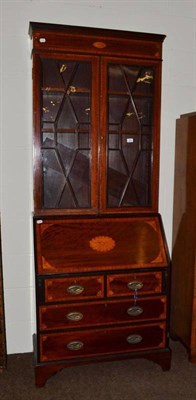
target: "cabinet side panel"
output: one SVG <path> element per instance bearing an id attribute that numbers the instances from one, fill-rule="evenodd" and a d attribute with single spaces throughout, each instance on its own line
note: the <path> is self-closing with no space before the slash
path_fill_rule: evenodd
<path id="1" fill-rule="evenodd" d="M 182 117 L 177 121 L 176 134 L 175 176 L 174 193 L 173 239 L 172 264 L 172 282 L 171 305 L 171 331 L 172 335 L 178 336 L 188 348 L 190 344 L 194 309 L 193 310 L 194 288 L 195 260 L 195 248 L 196 224 L 194 200 L 196 195 L 195 186 L 196 163 L 194 154 L 196 147 L 196 137 L 195 133 L 196 127 L 196 118 L 190 118 L 186 117 Z"/>

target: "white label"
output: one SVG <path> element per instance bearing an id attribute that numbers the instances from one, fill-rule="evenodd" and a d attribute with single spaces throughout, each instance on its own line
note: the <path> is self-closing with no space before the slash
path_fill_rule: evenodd
<path id="1" fill-rule="evenodd" d="M 39 42 L 41 43 L 45 43 L 46 41 L 46 39 L 41 37 L 40 39 L 39 37 Z"/>
<path id="2" fill-rule="evenodd" d="M 132 138 L 127 138 L 127 143 L 133 143 L 134 141 L 134 139 Z"/>

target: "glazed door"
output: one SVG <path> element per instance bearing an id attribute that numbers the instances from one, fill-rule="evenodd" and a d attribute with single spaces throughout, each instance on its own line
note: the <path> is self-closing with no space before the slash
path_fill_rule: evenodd
<path id="1" fill-rule="evenodd" d="M 101 207 L 103 212 L 118 212 L 157 211 L 158 187 L 159 123 L 160 103 L 160 90 L 159 86 L 160 78 L 160 72 L 158 64 L 147 62 L 142 65 L 141 61 L 136 62 L 116 59 L 104 58 L 102 62 L 102 139 L 101 180 Z"/>
<path id="2" fill-rule="evenodd" d="M 159 142 L 160 98 L 160 62 L 150 62 L 132 61 L 124 59 L 95 56 L 65 55 L 46 54 L 41 56 L 34 54 L 34 61 L 34 111 L 34 128 L 35 132 L 34 153 L 35 160 L 34 179 L 35 213 L 40 212 L 50 214 L 82 214 L 146 212 L 156 212 L 158 208 Z"/>
<path id="3" fill-rule="evenodd" d="M 34 74 L 36 74 L 34 96 L 35 109 L 41 111 L 34 114 L 35 140 L 34 146 L 35 150 L 35 205 L 36 211 L 41 210 L 51 214 L 65 212 L 74 213 L 97 212 L 98 196 L 96 188 L 97 184 L 97 171 L 98 167 L 97 158 L 97 133 L 99 122 L 99 108 L 98 61 L 97 57 L 65 56 L 57 56 L 45 55 L 41 57 L 34 55 Z"/>

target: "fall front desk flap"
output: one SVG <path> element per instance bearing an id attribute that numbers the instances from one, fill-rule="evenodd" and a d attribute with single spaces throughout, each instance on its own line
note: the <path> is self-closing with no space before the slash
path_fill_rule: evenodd
<path id="1" fill-rule="evenodd" d="M 52 273 L 89 271 L 93 271 L 105 269 L 122 269 L 148 267 L 162 267 L 167 266 L 169 262 L 169 258 L 160 216 L 158 215 L 145 217 L 105 218 L 75 219 L 67 219 L 63 218 L 57 219 L 35 219 L 35 244 L 37 252 L 37 272 L 43 274 Z"/>

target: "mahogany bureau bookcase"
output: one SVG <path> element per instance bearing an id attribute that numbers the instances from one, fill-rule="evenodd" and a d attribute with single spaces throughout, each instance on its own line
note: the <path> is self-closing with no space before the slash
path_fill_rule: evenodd
<path id="1" fill-rule="evenodd" d="M 165 370 L 170 369 L 171 353 L 168 342 L 168 304 L 170 261 L 161 218 L 158 211 L 160 116 L 162 45 L 165 36 L 161 35 L 59 25 L 31 22 L 29 32 L 32 39 L 33 77 L 34 169 L 34 226 L 37 316 L 37 332 L 34 336 L 35 358 L 35 381 L 37 386 L 42 386 L 51 375 L 65 367 L 86 363 L 142 357 L 158 363 Z"/>

